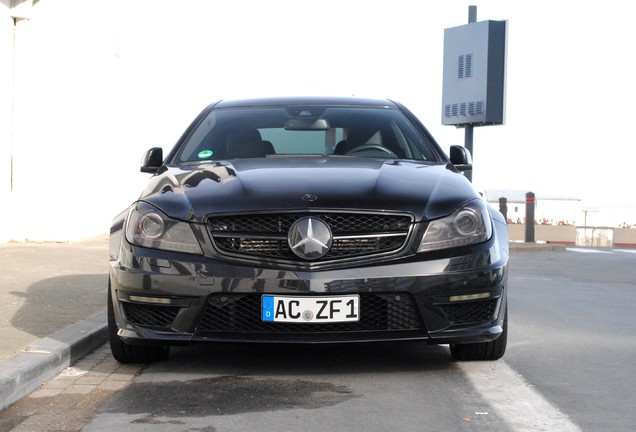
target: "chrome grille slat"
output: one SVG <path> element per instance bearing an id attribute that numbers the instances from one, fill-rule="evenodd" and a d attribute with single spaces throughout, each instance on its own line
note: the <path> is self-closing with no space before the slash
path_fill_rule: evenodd
<path id="1" fill-rule="evenodd" d="M 333 212 L 315 213 L 289 213 L 211 216 L 208 220 L 209 229 L 217 249 L 223 254 L 236 255 L 255 258 L 270 258 L 297 262 L 301 261 L 290 249 L 287 242 L 287 234 L 292 225 L 301 218 L 311 216 L 320 219 L 329 225 L 333 235 L 333 244 L 329 252 L 317 262 L 356 257 L 363 257 L 399 251 L 405 244 L 411 229 L 412 219 L 409 215 L 363 213 L 337 213 Z"/>

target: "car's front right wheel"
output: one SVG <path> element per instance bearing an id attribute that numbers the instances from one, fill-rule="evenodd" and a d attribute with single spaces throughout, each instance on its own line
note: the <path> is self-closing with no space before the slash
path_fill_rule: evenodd
<path id="1" fill-rule="evenodd" d="M 117 335 L 118 329 L 115 318 L 113 301 L 111 295 L 111 289 L 109 281 L 107 308 L 107 313 L 109 337 L 109 343 L 113 357 L 120 363 L 149 363 L 164 360 L 168 357 L 170 350 L 168 346 L 161 345 L 157 346 L 132 345 L 126 343 Z"/>
<path id="2" fill-rule="evenodd" d="M 489 361 L 501 359 L 506 351 L 507 341 L 508 313 L 506 307 L 503 324 L 503 330 L 500 336 L 496 339 L 492 341 L 479 343 L 455 344 L 450 344 L 450 350 L 451 354 L 454 359 L 460 361 Z"/>

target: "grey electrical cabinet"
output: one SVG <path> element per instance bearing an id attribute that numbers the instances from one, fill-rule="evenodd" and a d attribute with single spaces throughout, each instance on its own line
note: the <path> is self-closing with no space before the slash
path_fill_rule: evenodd
<path id="1" fill-rule="evenodd" d="M 445 29 L 444 39 L 443 86 L 442 124 L 459 126 L 468 125 L 498 125 L 504 123 L 505 109 L 506 42 L 506 21 L 483 21 L 452 28 Z"/>

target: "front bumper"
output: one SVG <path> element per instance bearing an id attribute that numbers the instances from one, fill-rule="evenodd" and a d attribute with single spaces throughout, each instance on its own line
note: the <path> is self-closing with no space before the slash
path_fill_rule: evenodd
<path id="1" fill-rule="evenodd" d="M 117 259 L 112 260 L 110 272 L 112 298 L 119 337 L 131 344 L 159 343 L 164 344 L 181 344 L 219 341 L 305 343 L 386 341 L 393 340 L 423 340 L 433 344 L 487 342 L 501 335 L 507 294 L 507 251 L 498 247 L 494 239 L 477 247 L 449 252 L 431 259 L 420 260 L 422 255 L 364 267 L 319 271 L 293 271 L 230 264 L 207 257 L 163 252 L 132 246 L 122 239 Z M 321 324 L 284 324 L 262 323 L 260 316 L 260 299 L 263 294 L 280 294 L 297 296 L 355 294 L 361 295 L 360 323 L 343 325 Z"/>

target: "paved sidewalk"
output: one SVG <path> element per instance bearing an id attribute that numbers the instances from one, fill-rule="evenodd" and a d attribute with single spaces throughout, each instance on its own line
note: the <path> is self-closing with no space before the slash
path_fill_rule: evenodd
<path id="1" fill-rule="evenodd" d="M 79 431 L 92 416 L 96 408 L 115 392 L 127 388 L 143 366 L 142 364 L 120 364 L 112 357 L 108 345 L 104 344 L 45 383 L 27 396 L 21 399 L 0 413 L 0 430 L 10 430 L 14 432 Z"/>
<path id="2" fill-rule="evenodd" d="M 24 396 L 106 341 L 106 307 L 108 268 L 108 241 L 106 235 L 77 243 L 0 243 L 0 411 Z"/>

